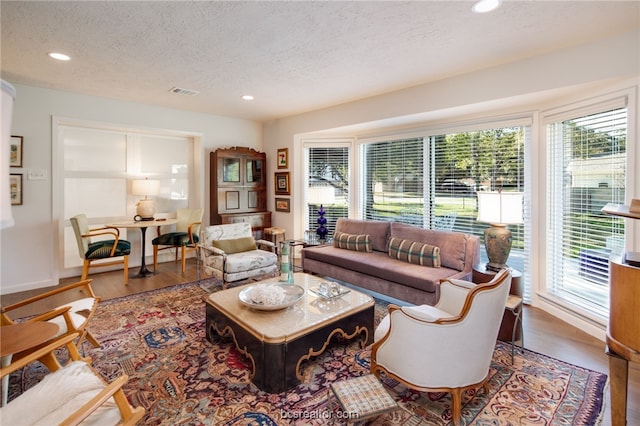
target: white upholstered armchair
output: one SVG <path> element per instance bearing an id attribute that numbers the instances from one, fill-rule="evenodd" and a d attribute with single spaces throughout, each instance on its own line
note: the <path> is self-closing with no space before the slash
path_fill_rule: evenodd
<path id="1" fill-rule="evenodd" d="M 202 229 L 199 247 L 201 267 L 202 271 L 207 275 L 222 279 L 226 283 L 243 280 L 249 278 L 268 275 L 276 275 L 279 269 L 277 256 L 274 243 L 264 240 L 255 240 L 251 231 L 250 223 L 238 223 L 208 226 Z M 258 247 L 266 247 L 272 251 L 264 250 Z"/>
<path id="2" fill-rule="evenodd" d="M 452 396 L 452 416 L 454 425 L 458 425 L 460 421 L 463 390 L 485 386 L 511 282 L 511 273 L 505 269 L 496 274 L 492 281 L 478 285 L 462 280 L 447 280 L 442 283 L 440 301 L 434 306 L 427 305 L 404 307 L 389 305 L 389 313 L 376 329 L 371 359 L 371 371 L 378 376 L 382 373 L 418 391 L 435 392 L 450 392 Z"/>

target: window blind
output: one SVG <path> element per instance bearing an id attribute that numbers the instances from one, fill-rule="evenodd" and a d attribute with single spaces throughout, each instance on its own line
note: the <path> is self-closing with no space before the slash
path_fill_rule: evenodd
<path id="1" fill-rule="evenodd" d="M 308 180 L 306 195 L 307 230 L 313 231 L 317 229 L 318 211 L 321 203 L 326 213 L 328 234 L 330 237 L 334 233 L 336 220 L 341 217 L 348 217 L 349 195 L 349 147 L 341 147 L 330 146 L 326 147 L 310 147 L 306 149 Z M 332 192 L 332 196 L 325 199 L 313 199 L 315 194 L 323 194 L 322 190 L 317 193 L 316 188 L 323 188 Z"/>
<path id="2" fill-rule="evenodd" d="M 546 190 L 548 200 L 547 225 L 547 292 L 602 318 L 608 317 L 609 271 L 608 259 L 612 251 L 621 249 L 624 245 L 624 220 L 601 212 L 606 203 L 624 203 L 626 171 L 627 108 L 623 107 L 605 109 L 608 105 L 603 103 L 601 112 L 592 112 L 593 106 L 581 116 L 577 111 L 574 117 L 550 123 L 547 127 L 548 156 L 547 160 L 549 177 Z"/>
<path id="3" fill-rule="evenodd" d="M 361 173 L 361 183 L 362 217 L 366 219 L 383 220 L 391 220 L 423 226 L 425 213 L 424 195 L 425 177 L 425 139 L 421 137 L 371 143 L 362 145 L 360 169 Z"/>

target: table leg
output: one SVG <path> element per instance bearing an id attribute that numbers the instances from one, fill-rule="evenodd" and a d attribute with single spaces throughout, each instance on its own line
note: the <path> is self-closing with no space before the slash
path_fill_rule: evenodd
<path id="1" fill-rule="evenodd" d="M 144 278 L 152 276 L 158 272 L 151 271 L 147 268 L 146 263 L 145 254 L 146 256 L 146 231 L 147 227 L 141 227 L 141 234 L 142 240 L 141 244 L 142 248 L 141 260 L 141 264 L 139 272 L 131 278 Z"/>
<path id="2" fill-rule="evenodd" d="M 611 410 L 611 416 L 612 426 L 624 426 L 626 423 L 627 397 L 628 383 L 628 362 L 629 361 L 610 351 L 606 354 L 609 355 L 610 388 Z"/>
<path id="3" fill-rule="evenodd" d="M 9 381 L 9 376 L 7 373 L 2 379 L 2 390 L 1 388 L 2 396 L 2 402 L 1 406 L 7 406 L 8 393 Z M 12 360 L 12 355 L 7 355 L 2 357 L 1 362 L 3 368 L 4 368 L 10 365 Z"/>

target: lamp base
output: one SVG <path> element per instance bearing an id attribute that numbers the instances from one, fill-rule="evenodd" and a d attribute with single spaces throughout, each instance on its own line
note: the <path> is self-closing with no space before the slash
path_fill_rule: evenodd
<path id="1" fill-rule="evenodd" d="M 154 220 L 155 208 L 155 202 L 150 199 L 141 199 L 136 205 L 136 213 L 140 218 L 140 220 Z"/>
<path id="2" fill-rule="evenodd" d="M 507 267 L 506 262 L 509 256 L 512 244 L 512 233 L 505 225 L 499 224 L 491 224 L 491 227 L 486 229 L 484 234 L 485 238 L 485 245 L 487 256 L 489 260 L 486 266 L 487 270 L 498 271 Z"/>

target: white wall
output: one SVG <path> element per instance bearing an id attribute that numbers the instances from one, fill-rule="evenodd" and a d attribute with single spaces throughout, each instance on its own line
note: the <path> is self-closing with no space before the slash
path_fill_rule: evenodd
<path id="1" fill-rule="evenodd" d="M 203 221 L 208 224 L 209 189 L 209 153 L 219 147 L 244 146 L 262 150 L 261 124 L 251 121 L 159 107 L 14 84 L 17 94 L 14 107 L 12 134 L 24 136 L 23 168 L 12 168 L 10 173 L 23 173 L 23 205 L 14 207 L 15 227 L 0 230 L 0 295 L 57 284 L 57 266 L 54 254 L 54 233 L 57 227 L 52 209 L 52 116 L 106 123 L 137 128 L 177 130 L 201 135 L 201 161 L 199 174 L 202 180 L 200 184 L 202 205 L 206 209 Z M 27 175 L 29 170 L 46 170 L 47 180 L 28 180 Z"/>

